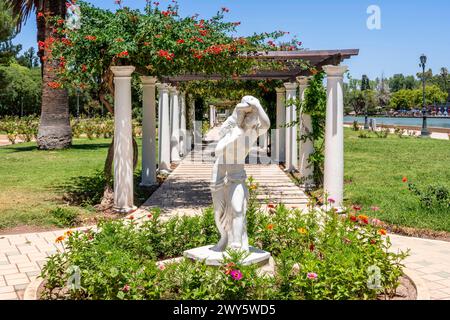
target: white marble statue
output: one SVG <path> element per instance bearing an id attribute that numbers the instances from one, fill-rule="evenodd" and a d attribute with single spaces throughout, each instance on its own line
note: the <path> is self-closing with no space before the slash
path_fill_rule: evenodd
<path id="1" fill-rule="evenodd" d="M 251 149 L 255 144 L 259 136 L 264 134 L 270 129 L 270 121 L 257 98 L 250 96 L 245 96 L 235 109 L 233 113 L 224 123 L 221 128 L 220 137 L 215 152 L 216 159 L 213 169 L 211 187 L 215 216 L 215 220 L 221 236 L 220 242 L 210 249 L 217 252 L 222 252 L 229 248 L 240 250 L 249 251 L 246 224 L 246 212 L 249 193 L 246 184 L 246 173 L 244 168 L 245 160 Z"/>

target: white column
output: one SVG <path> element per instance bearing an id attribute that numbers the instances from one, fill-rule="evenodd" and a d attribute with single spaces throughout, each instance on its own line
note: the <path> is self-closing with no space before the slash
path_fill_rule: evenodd
<path id="1" fill-rule="evenodd" d="M 215 121 L 214 118 L 214 106 L 212 105 L 210 105 L 210 114 L 209 118 L 210 124 L 210 128 L 213 128 L 215 126 L 214 121 Z"/>
<path id="2" fill-rule="evenodd" d="M 327 74 L 327 99 L 326 116 L 325 139 L 325 148 L 324 187 L 324 191 L 326 195 L 334 200 L 333 207 L 341 207 L 343 203 L 344 179 L 344 143 L 343 120 L 343 74 L 349 69 L 345 66 L 335 66 L 329 65 L 322 68 Z"/>
<path id="3" fill-rule="evenodd" d="M 181 161 L 180 156 L 179 142 L 180 138 L 180 115 L 179 96 L 179 92 L 175 87 L 171 87 L 169 91 L 171 96 L 171 104 L 172 102 L 171 111 L 172 111 L 171 118 L 171 138 L 170 142 L 171 148 L 171 162 L 177 162 Z"/>
<path id="4" fill-rule="evenodd" d="M 194 149 L 196 145 L 200 145 L 202 141 L 202 137 L 201 130 L 202 130 L 201 125 L 201 120 L 203 119 L 196 119 L 196 110 L 195 99 L 191 94 L 189 98 L 189 102 L 191 105 L 192 110 L 193 108 L 193 115 L 192 119 L 193 123 L 193 131 L 194 145 Z"/>
<path id="5" fill-rule="evenodd" d="M 169 86 L 166 84 L 158 84 L 160 110 L 159 115 L 159 138 L 158 136 L 159 144 L 159 171 L 163 171 L 170 172 L 170 128 L 169 95 Z"/>
<path id="6" fill-rule="evenodd" d="M 286 129 L 283 127 L 286 123 L 286 119 L 285 96 L 286 92 L 285 88 L 276 88 L 276 96 L 277 94 L 276 103 L 276 129 L 273 142 L 272 140 L 272 157 L 275 162 L 285 162 L 286 158 Z"/>
<path id="7" fill-rule="evenodd" d="M 157 78 L 143 76 L 141 78 L 143 89 L 143 118 L 142 123 L 143 127 L 142 140 L 142 165 L 141 186 L 151 186 L 157 184 L 156 175 L 156 121 L 155 109 L 156 105 L 155 88 Z"/>
<path id="8" fill-rule="evenodd" d="M 186 95 L 185 93 L 181 93 L 180 98 L 181 111 L 180 130 L 180 154 L 184 157 L 187 153 L 187 143 L 188 137 L 186 127 L 186 119 L 187 115 L 186 100 Z"/>
<path id="9" fill-rule="evenodd" d="M 312 177 L 314 170 L 313 165 L 309 162 L 309 158 L 312 153 L 314 153 L 314 144 L 312 138 L 305 139 L 301 139 L 299 142 L 299 171 L 305 185 L 310 185 L 313 181 Z M 311 116 L 305 113 L 301 110 L 300 114 L 301 118 L 300 125 L 300 137 L 310 135 L 313 130 Z M 308 85 L 309 77 L 300 77 L 296 79 L 299 83 L 299 91 L 300 101 L 304 101 L 304 95 Z"/>
<path id="10" fill-rule="evenodd" d="M 115 93 L 114 96 L 114 129 L 114 211 L 121 213 L 128 213 L 136 209 L 134 205 L 133 190 L 133 153 L 132 130 L 132 113 L 131 76 L 135 69 L 133 66 L 118 66 L 110 68 L 114 74 Z"/>
<path id="11" fill-rule="evenodd" d="M 297 125 L 286 127 L 286 171 L 291 172 L 296 170 L 296 166 L 298 166 L 297 159 Z M 287 106 L 286 111 L 286 124 L 297 120 L 297 109 L 295 104 L 289 104 L 289 100 L 297 99 L 297 83 L 285 83 L 286 93 L 286 102 Z"/>

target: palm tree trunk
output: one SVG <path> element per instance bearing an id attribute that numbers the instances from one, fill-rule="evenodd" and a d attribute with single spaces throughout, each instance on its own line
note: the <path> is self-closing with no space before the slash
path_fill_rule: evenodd
<path id="1" fill-rule="evenodd" d="M 49 59 L 43 58 L 48 56 L 48 52 L 45 50 L 40 52 L 41 61 L 43 66 L 42 71 L 43 82 L 42 83 L 42 98 L 41 115 L 37 142 L 39 149 L 49 150 L 66 148 L 72 145 L 72 132 L 70 122 L 68 99 L 68 95 L 67 90 L 50 88 L 49 83 L 53 82 L 57 82 L 57 76 L 55 71 L 57 67 L 57 63 L 53 62 Z M 65 1 L 44 0 L 44 9 L 50 11 L 52 16 L 56 15 L 64 17 L 66 13 Z M 38 19 L 38 38 L 42 41 L 42 34 L 47 38 L 53 35 L 50 27 Z"/>

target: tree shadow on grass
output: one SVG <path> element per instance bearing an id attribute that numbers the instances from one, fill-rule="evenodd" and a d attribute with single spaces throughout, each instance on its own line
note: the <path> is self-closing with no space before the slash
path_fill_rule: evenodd
<path id="1" fill-rule="evenodd" d="M 110 145 L 110 143 L 97 142 L 92 142 L 90 143 L 78 144 L 74 144 L 70 147 L 65 149 L 59 150 L 52 150 L 50 151 L 55 151 L 78 150 L 91 150 L 108 149 Z M 33 145 L 21 146 L 18 144 L 14 145 L 12 145 L 1 147 L 2 149 L 7 150 L 11 152 L 22 152 L 39 151 L 39 150 L 36 145 Z M 42 152 L 47 152 L 44 150 L 42 150 Z"/>
<path id="2" fill-rule="evenodd" d="M 104 176 L 103 171 L 99 170 L 90 176 L 81 176 L 69 179 L 71 180 L 54 188 L 62 193 L 63 200 L 72 205 L 81 206 L 94 206 L 100 204 L 104 194 L 106 183 L 106 179 Z M 148 188 L 144 187 L 140 187 L 141 177 L 141 171 L 134 172 L 134 193 L 135 205 L 139 207 L 144 203 L 159 186 L 159 185 Z M 112 180 L 109 184 L 113 185 Z"/>

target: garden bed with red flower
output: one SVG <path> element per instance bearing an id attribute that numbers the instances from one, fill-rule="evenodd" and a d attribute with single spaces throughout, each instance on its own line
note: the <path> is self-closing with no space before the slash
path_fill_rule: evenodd
<path id="1" fill-rule="evenodd" d="M 138 225 L 132 220 L 102 222 L 97 231 L 75 232 L 69 235 L 65 242 L 65 252 L 50 257 L 41 275 L 46 282 L 41 294 L 43 299 L 232 299 L 305 299 L 310 300 L 331 299 L 335 300 L 360 299 L 398 298 L 399 288 L 402 293 L 415 286 L 404 277 L 402 262 L 407 253 L 391 253 L 389 239 L 377 220 L 360 213 L 337 214 L 332 210 L 326 212 L 313 209 L 308 213 L 288 209 L 281 205 L 274 206 L 269 213 L 263 213 L 251 198 L 248 213 L 248 232 L 252 245 L 270 252 L 274 260 L 273 272 L 269 274 L 259 270 L 257 266 L 247 266 L 240 264 L 246 256 L 239 252 L 230 252 L 222 267 L 213 267 L 186 259 L 179 259 L 169 263 L 160 263 L 165 260 L 182 256 L 184 250 L 215 243 L 219 240 L 211 208 L 197 217 L 177 217 L 165 222 L 160 221 L 158 211 L 154 212 L 148 221 Z M 415 297 L 413 292 L 405 296 Z"/>

